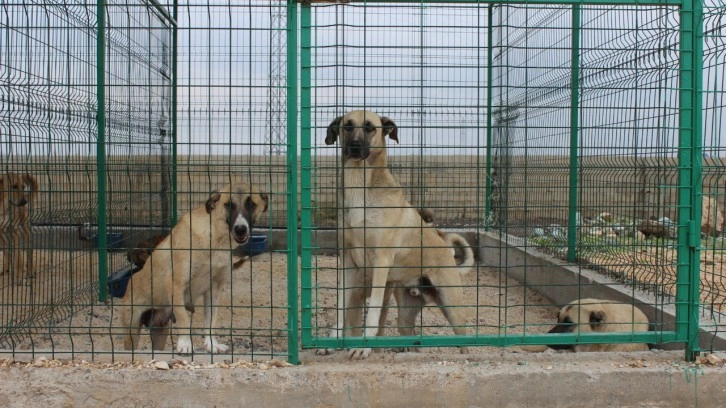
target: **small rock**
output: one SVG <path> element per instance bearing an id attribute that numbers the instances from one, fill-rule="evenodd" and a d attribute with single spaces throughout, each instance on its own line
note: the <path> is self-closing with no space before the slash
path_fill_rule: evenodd
<path id="1" fill-rule="evenodd" d="M 285 367 L 289 365 L 291 365 L 290 364 L 282 360 L 276 359 L 274 359 L 269 361 L 269 364 L 274 367 Z"/>
<path id="2" fill-rule="evenodd" d="M 636 360 L 630 363 L 629 364 L 630 367 L 639 368 L 647 367 L 644 361 L 640 360 Z"/>
<path id="3" fill-rule="evenodd" d="M 165 361 L 157 361 L 153 363 L 153 367 L 157 369 L 158 370 L 169 370 L 169 364 Z"/>

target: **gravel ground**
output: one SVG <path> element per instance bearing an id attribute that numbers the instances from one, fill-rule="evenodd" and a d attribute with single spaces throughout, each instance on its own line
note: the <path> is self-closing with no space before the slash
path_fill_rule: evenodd
<path id="1" fill-rule="evenodd" d="M 231 346 L 231 354 L 224 358 L 230 361 L 242 356 L 261 361 L 266 359 L 285 358 L 289 342 L 285 330 L 287 323 L 287 266 L 286 255 L 282 253 L 266 253 L 254 258 L 242 267 L 235 270 L 231 284 L 224 289 L 220 302 L 218 335 L 221 341 Z M 478 333 L 497 333 L 506 331 L 510 334 L 546 331 L 555 320 L 557 309 L 547 303 L 545 299 L 491 268 L 479 267 L 464 277 L 467 320 Z M 29 335 L 17 339 L 13 345 L 16 351 L 50 351 L 75 355 L 86 355 L 92 352 L 92 360 L 107 353 L 114 353 L 114 359 L 122 358 L 123 352 L 122 339 L 118 327 L 118 299 L 113 299 L 107 304 L 95 302 L 74 309 L 69 317 L 34 328 Z M 313 294 L 317 307 L 313 317 L 313 325 L 319 325 L 322 333 L 327 333 L 335 318 L 336 256 L 319 256 L 313 259 L 313 280 L 316 289 Z M 454 334 L 437 307 L 427 307 L 422 314 L 421 323 L 425 335 L 443 335 Z M 201 342 L 203 313 L 195 313 L 191 322 L 200 336 L 193 338 L 196 352 L 205 353 Z M 53 276 L 40 276 L 34 279 L 33 285 L 51 284 L 64 274 Z M 394 308 L 388 319 L 388 334 L 395 336 L 396 313 Z M 150 351 L 150 343 L 147 336 L 142 336 L 140 352 Z M 422 353 L 442 353 L 441 348 L 423 348 Z M 489 347 L 470 348 L 473 353 L 486 352 Z M 31 290 L 26 287 L 14 290 Z M 173 350 L 169 343 L 168 351 Z"/>

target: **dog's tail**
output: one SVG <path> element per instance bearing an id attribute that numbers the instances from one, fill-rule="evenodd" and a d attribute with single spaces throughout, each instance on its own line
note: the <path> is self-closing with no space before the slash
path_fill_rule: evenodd
<path id="1" fill-rule="evenodd" d="M 466 239 L 459 234 L 450 232 L 448 233 L 444 233 L 443 237 L 444 241 L 454 249 L 458 272 L 463 276 L 470 272 L 475 263 L 474 252 Z"/>

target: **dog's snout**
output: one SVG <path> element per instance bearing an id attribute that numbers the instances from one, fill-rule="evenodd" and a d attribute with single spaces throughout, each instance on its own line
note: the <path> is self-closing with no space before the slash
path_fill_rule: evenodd
<path id="1" fill-rule="evenodd" d="M 22 198 L 19 200 L 18 201 L 17 205 L 19 206 L 23 206 L 27 204 L 28 202 L 26 198 Z"/>
<path id="2" fill-rule="evenodd" d="M 234 230 L 235 235 L 242 238 L 246 237 L 248 233 L 248 227 L 245 225 L 235 225 Z"/>
<path id="3" fill-rule="evenodd" d="M 366 159 L 368 155 L 368 150 L 365 146 L 362 140 L 358 139 L 352 139 L 346 144 L 345 151 L 347 157 L 352 158 L 362 159 Z"/>

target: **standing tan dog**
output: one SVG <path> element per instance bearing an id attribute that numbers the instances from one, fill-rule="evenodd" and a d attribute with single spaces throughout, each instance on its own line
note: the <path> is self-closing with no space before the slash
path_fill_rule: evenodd
<path id="1" fill-rule="evenodd" d="M 137 348 L 141 326 L 149 326 L 152 334 L 152 344 L 155 349 L 164 349 L 169 332 L 167 325 L 172 321 L 183 333 L 178 336 L 176 348 L 177 353 L 188 354 L 193 352 L 191 337 L 191 319 L 187 311 L 193 311 L 196 300 L 203 297 L 205 334 L 204 343 L 207 351 L 215 353 L 225 352 L 229 347 L 218 342 L 210 331 L 215 329 L 220 292 L 230 278 L 233 263 L 232 249 L 248 241 L 255 221 L 267 210 L 268 200 L 266 195 L 258 193 L 244 182 L 238 181 L 212 192 L 205 205 L 183 216 L 169 235 L 157 245 L 140 271 L 133 275 L 129 283 L 129 288 L 121 301 L 121 321 L 127 333 L 124 340 L 125 349 L 130 350 Z"/>
<path id="2" fill-rule="evenodd" d="M 366 336 L 373 337 L 377 335 L 386 289 L 392 283 L 404 284 L 425 277 L 433 301 L 438 305 L 453 327 L 455 334 L 466 335 L 461 278 L 451 249 L 433 228 L 426 228 L 421 217 L 405 198 L 401 187 L 388 168 L 385 135 L 398 143 L 397 126 L 392 120 L 368 111 L 358 110 L 334 119 L 327 129 L 326 144 L 333 145 L 338 139 L 342 154 L 342 171 L 339 188 L 338 238 L 341 267 L 337 299 L 338 305 L 337 324 L 330 335 L 334 337 L 342 337 L 345 330 L 349 328 L 353 336 L 361 335 L 360 323 L 365 302 L 366 273 L 372 275 L 369 299 L 364 326 Z M 416 318 L 424 305 L 422 296 L 416 297 L 405 292 L 399 306 L 399 333 L 412 333 Z M 371 351 L 370 347 L 350 350 L 350 358 L 367 358 Z"/>
<path id="3" fill-rule="evenodd" d="M 4 260 L 0 274 L 9 273 L 11 277 L 17 284 L 22 284 L 25 278 L 33 276 L 33 258 L 29 216 L 29 207 L 37 195 L 38 189 L 38 183 L 34 176 L 27 174 L 6 173 L 0 177 L 0 227 L 2 231 L 0 238 L 3 249 Z"/>

